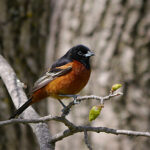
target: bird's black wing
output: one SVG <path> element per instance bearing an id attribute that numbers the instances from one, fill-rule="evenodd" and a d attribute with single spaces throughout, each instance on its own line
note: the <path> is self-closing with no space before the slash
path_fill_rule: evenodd
<path id="1" fill-rule="evenodd" d="M 68 67 L 64 69 L 58 68 L 54 68 L 48 71 L 41 77 L 35 82 L 32 90 L 32 93 L 36 91 L 45 86 L 56 78 L 65 74 L 71 71 L 72 70 L 72 66 L 66 66 Z"/>

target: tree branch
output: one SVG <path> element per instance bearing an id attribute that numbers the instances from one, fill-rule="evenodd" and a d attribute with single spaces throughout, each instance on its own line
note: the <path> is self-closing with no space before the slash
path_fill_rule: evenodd
<path id="1" fill-rule="evenodd" d="M 83 126 L 78 126 L 74 129 L 76 130 L 71 131 L 70 129 L 66 129 L 65 131 L 59 133 L 52 137 L 52 142 L 56 142 L 62 140 L 62 139 L 72 135 L 76 133 L 81 132 L 89 131 L 98 133 L 102 132 L 116 135 L 122 135 L 135 136 L 139 136 L 150 137 L 150 132 L 142 132 L 138 131 L 126 130 L 120 130 L 104 127 L 99 127 Z"/>
<path id="2" fill-rule="evenodd" d="M 57 116 L 53 117 L 50 115 L 48 116 L 47 116 L 35 119 L 14 119 L 3 121 L 0 122 L 0 126 L 9 125 L 9 124 L 18 123 L 30 123 L 34 124 L 42 122 L 44 122 L 48 121 L 53 120 L 64 123 L 69 129 L 68 129 L 64 131 L 59 133 L 52 137 L 51 141 L 54 142 L 58 141 L 73 134 L 80 132 L 90 131 L 99 133 L 101 132 L 110 133 L 108 134 L 122 135 L 139 136 L 141 136 L 150 137 L 150 132 L 143 132 L 128 130 L 120 130 L 104 127 L 99 127 L 83 126 L 76 126 L 73 124 L 68 120 L 66 118 Z"/>
<path id="3" fill-rule="evenodd" d="M 84 139 L 85 143 L 87 146 L 89 150 L 92 150 L 92 148 L 89 142 L 88 137 L 87 131 L 85 129 L 84 134 Z"/>
<path id="4" fill-rule="evenodd" d="M 13 102 L 14 102 L 15 107 L 17 108 L 25 102 L 27 101 L 27 98 L 22 88 L 19 83 L 15 73 L 11 67 L 3 57 L 3 56 L 0 55 L 0 76 L 2 79 L 11 97 Z M 31 127 L 36 136 L 39 143 L 40 147 L 41 150 L 54 150 L 55 145 L 49 143 L 51 139 L 51 136 L 49 132 L 47 124 L 43 123 L 39 123 L 37 124 L 30 124 Z M 32 107 L 29 107 L 22 115 L 23 118 L 30 119 L 38 119 L 39 117 L 39 116 L 34 110 Z"/>

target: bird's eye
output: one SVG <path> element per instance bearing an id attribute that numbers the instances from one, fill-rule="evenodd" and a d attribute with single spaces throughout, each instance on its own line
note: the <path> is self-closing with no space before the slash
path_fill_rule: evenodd
<path id="1" fill-rule="evenodd" d="M 78 51 L 78 55 L 80 55 L 80 56 L 84 54 L 80 51 Z"/>

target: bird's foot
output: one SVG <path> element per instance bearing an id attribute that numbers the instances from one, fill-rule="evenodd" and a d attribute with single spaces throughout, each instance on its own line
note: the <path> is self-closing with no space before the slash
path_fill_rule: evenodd
<path id="1" fill-rule="evenodd" d="M 80 95 L 69 95 L 61 94 L 58 96 L 69 97 L 73 97 L 74 101 L 74 104 L 79 104 L 81 102 L 77 101 L 77 97 Z"/>

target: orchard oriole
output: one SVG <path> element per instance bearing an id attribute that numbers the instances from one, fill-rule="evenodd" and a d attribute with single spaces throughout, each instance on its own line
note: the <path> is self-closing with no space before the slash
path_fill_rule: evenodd
<path id="1" fill-rule="evenodd" d="M 28 107 L 32 104 L 41 100 L 49 96 L 58 99 L 61 103 L 60 99 L 61 99 L 73 96 L 75 101 L 76 94 L 82 90 L 87 83 L 89 79 L 91 71 L 90 65 L 89 58 L 94 55 L 94 53 L 90 51 L 90 49 L 83 45 L 78 45 L 73 47 L 67 52 L 67 53 L 55 62 L 54 63 L 48 71 L 40 78 L 36 81 L 33 88 L 31 94 L 32 92 L 31 96 L 27 102 L 25 103 L 17 110 L 15 112 L 10 118 L 14 118 L 20 114 Z"/>

